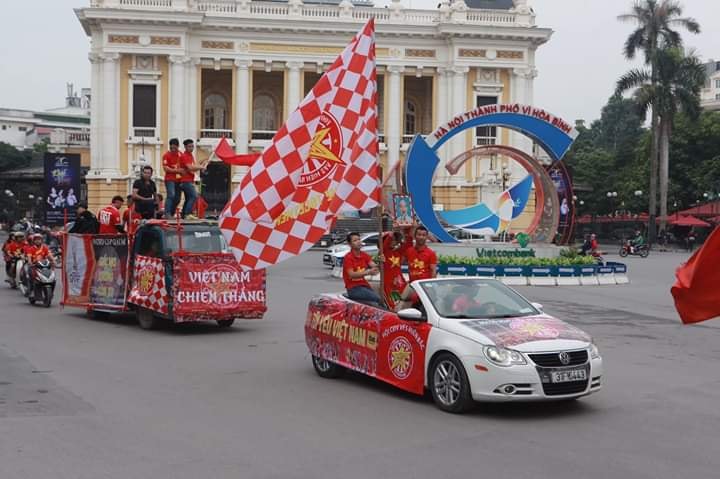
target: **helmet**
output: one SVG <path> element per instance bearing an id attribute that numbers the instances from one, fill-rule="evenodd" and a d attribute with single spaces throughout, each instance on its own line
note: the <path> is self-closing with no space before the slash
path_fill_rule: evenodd
<path id="1" fill-rule="evenodd" d="M 17 240 L 23 240 L 25 237 L 25 233 L 22 231 L 14 231 L 11 236 L 15 238 Z"/>
<path id="2" fill-rule="evenodd" d="M 30 241 L 34 241 L 37 239 L 38 239 L 42 240 L 43 238 L 41 234 L 37 233 L 34 233 L 29 236 Z"/>

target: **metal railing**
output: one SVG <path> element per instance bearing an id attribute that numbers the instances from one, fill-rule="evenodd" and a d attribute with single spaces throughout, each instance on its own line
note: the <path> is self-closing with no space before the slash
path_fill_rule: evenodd
<path id="1" fill-rule="evenodd" d="M 274 136 L 276 133 L 276 131 L 262 130 L 253 130 L 252 133 L 252 140 L 271 140 Z"/>
<path id="2" fill-rule="evenodd" d="M 132 129 L 133 133 L 133 136 L 137 138 L 155 138 L 156 136 L 156 129 L 154 128 L 134 128 Z"/>
<path id="3" fill-rule="evenodd" d="M 232 130 L 226 129 L 200 129 L 200 137 L 202 138 L 219 139 L 223 137 L 228 138 L 228 139 L 232 138 Z"/>

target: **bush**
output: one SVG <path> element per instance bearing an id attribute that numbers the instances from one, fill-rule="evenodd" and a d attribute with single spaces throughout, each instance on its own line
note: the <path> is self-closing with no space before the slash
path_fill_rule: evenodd
<path id="1" fill-rule="evenodd" d="M 482 258 L 475 258 L 446 255 L 440 255 L 437 261 L 441 264 L 466 265 L 479 266 L 518 266 L 537 267 L 560 266 L 578 266 L 593 265 L 597 263 L 594 258 L 590 256 L 583 256 L 576 253 L 575 255 L 569 255 L 552 258 L 521 257 L 519 258 L 512 257 Z"/>

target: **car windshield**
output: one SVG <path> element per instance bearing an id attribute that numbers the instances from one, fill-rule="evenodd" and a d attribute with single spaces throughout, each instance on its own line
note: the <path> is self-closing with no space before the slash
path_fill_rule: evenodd
<path id="1" fill-rule="evenodd" d="M 513 290 L 498 281 L 475 278 L 460 278 L 447 280 L 423 281 L 420 285 L 429 298 L 433 306 L 441 317 L 456 319 L 491 319 L 517 317 L 541 314 L 538 310 Z"/>
<path id="2" fill-rule="evenodd" d="M 184 251 L 195 253 L 203 253 L 226 252 L 228 249 L 225 240 L 217 226 L 206 226 L 201 228 L 197 227 L 187 228 L 182 231 L 182 247 Z M 178 233 L 174 230 L 167 230 L 165 235 L 166 241 L 166 253 L 170 254 L 179 250 Z"/>

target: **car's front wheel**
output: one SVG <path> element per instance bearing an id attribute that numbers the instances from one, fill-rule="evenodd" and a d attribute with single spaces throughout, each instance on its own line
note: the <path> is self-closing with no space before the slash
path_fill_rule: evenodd
<path id="1" fill-rule="evenodd" d="M 465 412 L 472 408 L 474 404 L 467 375 L 461 363 L 454 355 L 447 353 L 443 353 L 435 359 L 432 365 L 430 373 L 430 388 L 433 399 L 437 407 L 444 411 L 452 413 L 460 413 Z"/>
<path id="2" fill-rule="evenodd" d="M 314 355 L 312 355 L 312 361 L 314 368 L 319 376 L 326 378 L 337 378 L 343 375 L 346 369 L 334 363 Z"/>

